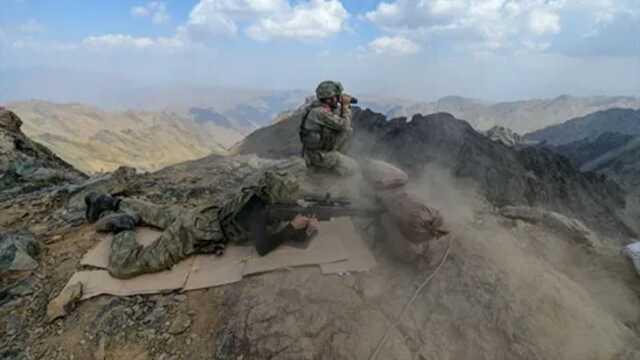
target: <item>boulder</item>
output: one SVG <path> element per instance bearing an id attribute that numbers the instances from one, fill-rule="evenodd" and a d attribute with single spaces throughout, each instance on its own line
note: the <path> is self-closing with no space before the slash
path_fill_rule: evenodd
<path id="1" fill-rule="evenodd" d="M 593 247 L 597 246 L 599 242 L 597 235 L 579 220 L 571 218 L 555 212 L 543 209 L 523 206 L 507 206 L 500 209 L 500 214 L 507 218 L 521 220 L 532 223 L 539 223 L 557 231 L 564 233 L 578 243 Z"/>
<path id="2" fill-rule="evenodd" d="M 408 180 L 408 176 L 406 172 L 386 162 L 372 159 L 366 159 L 360 162 L 361 167 L 364 179 L 376 189 L 380 190 L 398 188 L 407 184 Z"/>
<path id="3" fill-rule="evenodd" d="M 377 196 L 378 200 L 389 216 L 390 223 L 394 224 L 405 239 L 415 245 L 426 243 L 432 239 L 436 239 L 448 233 L 444 228 L 443 219 L 439 211 L 426 205 L 413 194 L 403 189 L 396 189 L 382 192 Z"/>
<path id="4" fill-rule="evenodd" d="M 40 253 L 40 244 L 30 232 L 16 232 L 10 233 L 0 234 L 0 273 L 12 271 L 27 271 L 37 269 L 38 263 L 34 258 Z"/>
<path id="5" fill-rule="evenodd" d="M 520 135 L 508 128 L 501 126 L 495 126 L 483 133 L 492 141 L 497 142 L 509 147 L 515 147 L 519 145 L 524 144 L 525 142 L 521 135 Z"/>
<path id="6" fill-rule="evenodd" d="M 2 108 L 0 111 L 0 127 L 7 130 L 12 132 L 16 132 L 20 131 L 22 123 L 21 119 L 11 111 Z"/>
<path id="7" fill-rule="evenodd" d="M 33 281 L 32 277 L 28 277 L 20 280 L 10 285 L 0 289 L 0 307 L 12 301 L 17 298 L 30 295 L 34 293 Z"/>

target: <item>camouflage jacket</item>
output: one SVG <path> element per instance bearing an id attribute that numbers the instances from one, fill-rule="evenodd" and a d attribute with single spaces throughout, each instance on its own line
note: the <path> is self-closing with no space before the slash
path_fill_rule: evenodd
<path id="1" fill-rule="evenodd" d="M 336 149 L 336 139 L 340 134 L 352 131 L 351 124 L 352 113 L 349 106 L 342 108 L 337 108 L 333 110 L 328 106 L 317 100 L 309 106 L 308 113 L 302 122 L 300 130 L 300 137 L 305 149 L 310 150 L 331 151 Z"/>

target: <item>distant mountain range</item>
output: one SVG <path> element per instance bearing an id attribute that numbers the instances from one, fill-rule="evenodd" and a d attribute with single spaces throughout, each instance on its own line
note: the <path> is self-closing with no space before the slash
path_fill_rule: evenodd
<path id="1" fill-rule="evenodd" d="M 214 83 L 202 85 L 184 84 L 158 85 L 138 85 L 134 79 L 121 78 L 118 74 L 98 74 L 66 69 L 22 68 L 4 69 L 0 66 L 0 103 L 40 99 L 58 103 L 74 102 L 94 105 L 106 110 L 121 111 L 130 109 L 154 112 L 169 111 L 188 117 L 197 117 L 201 120 L 206 119 L 217 125 L 239 129 L 245 134 L 270 123 L 279 113 L 296 108 L 304 102 L 304 98 L 314 94 L 314 86 L 304 89 L 277 90 L 248 88 L 229 86 Z M 635 97 L 611 96 L 580 97 L 564 95 L 552 98 L 501 102 L 494 102 L 450 95 L 434 101 L 420 99 L 419 94 L 415 96 L 417 100 L 363 93 L 352 93 L 360 99 L 360 107 L 384 114 L 389 119 L 401 116 L 410 117 L 417 113 L 425 115 L 440 112 L 447 112 L 470 123 L 476 130 L 487 130 L 495 126 L 502 126 L 523 134 L 595 112 L 612 108 L 640 109 L 640 99 Z"/>
<path id="2" fill-rule="evenodd" d="M 561 145 L 588 138 L 595 138 L 606 132 L 613 132 L 628 135 L 636 135 L 640 134 L 640 110 L 626 109 L 608 109 L 610 110 L 600 111 L 581 117 L 575 118 L 560 124 L 548 127 L 526 134 L 525 138 L 529 140 L 538 141 L 543 141 L 553 145 Z"/>
<path id="3" fill-rule="evenodd" d="M 540 129 L 595 112 L 615 108 L 640 109 L 640 98 L 630 97 L 576 97 L 564 95 L 551 99 L 538 99 L 508 102 L 491 103 L 455 96 L 446 97 L 434 102 L 419 103 L 395 108 L 383 113 L 388 117 L 392 118 L 401 116 L 410 117 L 415 113 L 428 114 L 442 112 L 448 112 L 457 118 L 467 120 L 476 130 L 487 130 L 497 125 L 505 127 L 522 134 Z"/>
<path id="4" fill-rule="evenodd" d="M 526 139 L 539 142 L 543 146 L 551 149 L 567 157 L 583 171 L 591 171 L 609 176 L 617 181 L 621 185 L 631 191 L 635 191 L 640 183 L 640 110 L 622 109 L 610 109 L 570 120 L 563 123 L 545 128 L 525 135 Z"/>
<path id="5" fill-rule="evenodd" d="M 178 162 L 213 154 L 225 154 L 227 150 L 254 131 L 283 119 L 308 98 L 313 92 L 296 90 L 256 90 L 235 88 L 182 86 L 173 88 L 147 88 L 122 93 L 105 98 L 106 109 L 80 104 L 62 104 L 35 100 L 8 103 L 7 107 L 15 111 L 25 121 L 24 132 L 49 147 L 74 166 L 88 173 L 111 170 L 120 165 L 129 165 L 144 170 L 153 170 Z M 426 114 L 447 112 L 470 123 L 476 130 L 485 130 L 498 125 L 516 131 L 512 135 L 538 129 L 595 111 L 617 107 L 640 108 L 640 99 L 629 97 L 592 97 L 586 98 L 563 96 L 554 99 L 493 103 L 453 96 L 446 97 L 434 102 L 416 102 L 410 100 L 369 95 L 359 96 L 361 108 L 369 108 L 384 115 L 389 119 L 419 113 Z M 282 137 L 280 142 L 298 142 L 297 135 L 290 139 Z M 526 140 L 538 139 L 534 132 Z"/>

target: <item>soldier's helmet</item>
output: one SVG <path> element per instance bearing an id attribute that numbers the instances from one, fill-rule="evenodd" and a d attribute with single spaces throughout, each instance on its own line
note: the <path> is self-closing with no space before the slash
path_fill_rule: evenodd
<path id="1" fill-rule="evenodd" d="M 333 97 L 342 95 L 343 90 L 344 90 L 342 85 L 340 82 L 332 81 L 323 81 L 317 86 L 316 91 L 316 95 L 319 100 L 321 100 Z"/>

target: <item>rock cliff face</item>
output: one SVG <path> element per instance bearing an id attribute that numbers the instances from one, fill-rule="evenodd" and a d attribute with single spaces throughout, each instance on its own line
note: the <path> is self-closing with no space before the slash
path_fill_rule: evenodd
<path id="1" fill-rule="evenodd" d="M 33 141 L 24 134 L 21 129 L 22 123 L 21 119 L 11 111 L 4 109 L 0 109 L 0 190 L 5 196 L 13 191 L 20 191 L 27 192 L 57 184 L 78 181 L 86 178 L 86 176 L 61 159 L 43 145 Z"/>
<path id="2" fill-rule="evenodd" d="M 438 113 L 426 116 L 416 115 L 410 120 L 399 118 L 387 120 L 385 116 L 371 111 L 355 109 L 353 120 L 355 133 L 350 153 L 356 156 L 373 156 L 400 166 L 411 173 L 414 178 L 424 175 L 424 171 L 435 166 L 446 169 L 459 179 L 471 179 L 478 185 L 481 192 L 496 206 L 517 205 L 540 206 L 576 217 L 588 223 L 596 223 L 610 231 L 628 234 L 629 230 L 620 222 L 614 213 L 625 206 L 624 192 L 617 184 L 599 175 L 581 173 L 568 159 L 549 150 L 540 148 L 515 149 L 492 141 L 476 131 L 466 122 L 455 118 L 447 113 Z M 259 130 L 247 137 L 235 150 L 241 154 L 255 153 L 260 156 L 274 158 L 299 155 L 301 150 L 297 133 L 299 125 L 284 120 L 271 126 Z"/>
<path id="3" fill-rule="evenodd" d="M 584 139 L 576 142 L 555 147 L 550 147 L 555 151 L 566 156 L 579 166 L 582 171 L 590 171 L 605 175 L 613 179 L 624 188 L 631 192 L 637 192 L 637 185 L 640 185 L 640 136 L 634 136 L 615 133 L 605 133 L 594 139 Z"/>
<path id="4" fill-rule="evenodd" d="M 535 138 L 547 142 L 541 145 L 567 157 L 584 172 L 590 171 L 606 175 L 631 192 L 635 192 L 637 186 L 640 182 L 640 111 L 616 109 L 597 113 L 570 121 L 564 124 L 549 128 L 527 135 L 528 138 Z M 579 140 L 566 143 L 567 139 L 575 139 Z"/>
<path id="5" fill-rule="evenodd" d="M 575 164 L 579 167 L 609 152 L 625 145 L 635 138 L 633 135 L 628 135 L 612 132 L 606 132 L 594 138 L 587 138 L 566 144 L 556 146 L 551 148 L 556 151 L 567 157 Z"/>

